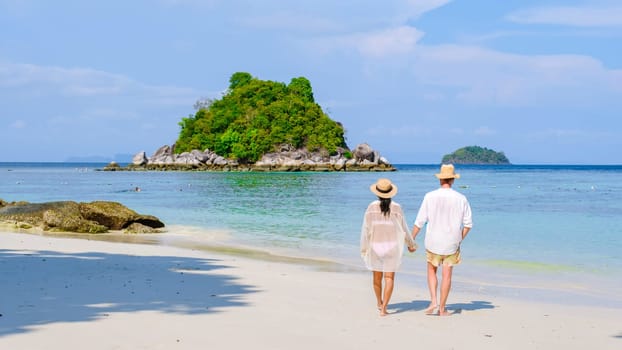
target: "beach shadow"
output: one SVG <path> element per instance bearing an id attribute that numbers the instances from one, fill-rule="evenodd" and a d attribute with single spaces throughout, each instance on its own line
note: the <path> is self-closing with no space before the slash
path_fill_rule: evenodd
<path id="1" fill-rule="evenodd" d="M 621 331 L 618 335 L 614 335 L 613 338 L 622 339 L 622 333 Z"/>
<path id="2" fill-rule="evenodd" d="M 51 251 L 16 251 L 0 249 L 0 336 L 26 332 L 33 326 L 59 322 L 77 322 L 94 320 L 107 317 L 114 312 L 153 311 L 182 314 L 200 314 L 222 312 L 225 308 L 247 306 L 244 295 L 257 292 L 256 287 L 239 283 L 234 276 L 215 271 L 228 268 L 217 260 L 168 256 L 141 256 L 99 253 L 75 253 L 67 254 Z"/>
<path id="3" fill-rule="evenodd" d="M 453 315 L 454 314 L 459 314 L 463 311 L 471 311 L 487 309 L 492 309 L 496 307 L 493 304 L 487 301 L 472 301 L 468 303 L 456 303 L 447 305 L 447 309 L 451 311 Z M 422 311 L 426 309 L 430 303 L 429 300 L 414 300 L 410 302 L 394 303 L 390 304 L 389 307 L 395 313 L 399 313 L 411 311 Z"/>
<path id="4" fill-rule="evenodd" d="M 429 300 L 414 300 L 410 302 L 393 303 L 389 304 L 389 309 L 394 310 L 392 313 L 399 313 L 411 311 L 421 311 L 426 309 L 430 303 Z"/>
<path id="5" fill-rule="evenodd" d="M 490 302 L 486 301 L 472 301 L 468 303 L 459 303 L 447 304 L 447 309 L 451 311 L 453 315 L 454 314 L 459 314 L 463 311 L 474 311 L 479 310 L 492 309 L 496 307 Z"/>

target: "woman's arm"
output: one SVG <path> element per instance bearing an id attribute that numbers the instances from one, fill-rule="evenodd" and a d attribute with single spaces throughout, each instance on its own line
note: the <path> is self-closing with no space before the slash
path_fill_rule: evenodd
<path id="1" fill-rule="evenodd" d="M 370 228 L 368 224 L 368 212 L 366 211 L 364 215 L 363 221 L 361 229 L 360 244 L 360 248 L 361 256 L 365 256 L 366 255 L 369 248 L 369 230 Z"/>

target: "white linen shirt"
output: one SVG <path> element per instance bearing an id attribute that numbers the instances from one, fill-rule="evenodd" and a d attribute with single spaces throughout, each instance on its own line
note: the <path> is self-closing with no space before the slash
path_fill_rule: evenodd
<path id="1" fill-rule="evenodd" d="M 430 252 L 441 255 L 450 255 L 454 253 L 459 249 L 462 238 L 462 231 L 463 227 L 472 228 L 472 220 L 470 204 L 464 195 L 450 188 L 441 188 L 429 192 L 425 195 L 416 218 L 414 224 L 421 229 L 427 223 L 425 235 L 425 248 Z"/>

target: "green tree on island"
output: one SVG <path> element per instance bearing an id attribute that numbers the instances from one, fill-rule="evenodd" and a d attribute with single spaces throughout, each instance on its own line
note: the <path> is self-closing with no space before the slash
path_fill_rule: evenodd
<path id="1" fill-rule="evenodd" d="M 484 147 L 476 146 L 466 146 L 468 147 L 461 148 L 450 154 L 445 155 L 442 159 L 442 163 L 447 164 L 451 163 L 458 164 L 511 164 L 503 152 L 498 152 Z"/>
<path id="2" fill-rule="evenodd" d="M 181 130 L 175 148 L 176 153 L 197 149 L 202 150 L 209 149 L 222 156 L 238 160 L 242 163 L 254 163 L 264 154 L 275 151 L 275 147 L 284 144 L 289 144 L 296 148 L 306 148 L 310 151 L 325 151 L 333 155 L 339 147 L 347 148 L 344 136 L 344 129 L 341 124 L 330 119 L 315 102 L 310 81 L 303 77 L 293 78 L 288 85 L 279 82 L 258 80 L 245 72 L 237 72 L 230 77 L 228 90 L 221 99 L 208 100 L 209 103 L 198 103 L 198 112 L 180 121 Z"/>

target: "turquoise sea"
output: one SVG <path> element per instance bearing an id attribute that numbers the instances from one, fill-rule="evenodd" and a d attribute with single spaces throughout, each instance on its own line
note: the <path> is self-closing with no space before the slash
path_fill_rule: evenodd
<path id="1" fill-rule="evenodd" d="M 388 177 L 400 187 L 395 200 L 403 206 L 407 219 L 411 226 L 424 194 L 439 185 L 434 175 L 439 165 L 397 165 L 398 171 L 386 173 L 322 173 L 308 172 L 286 173 L 224 172 L 100 172 L 105 165 L 97 163 L 0 163 L 0 198 L 5 200 L 37 202 L 67 200 L 80 201 L 108 200 L 120 202 L 141 213 L 155 215 L 165 222 L 171 235 L 162 234 L 161 244 L 175 244 L 185 240 L 223 247 L 241 247 L 285 256 L 331 260 L 346 271 L 358 272 L 362 267 L 358 251 L 362 215 L 368 203 L 375 199 L 368 187 L 380 177 Z M 474 226 L 462 247 L 463 263 L 455 269 L 454 289 L 490 296 L 496 296 L 622 308 L 622 199 L 622 166 L 552 165 L 508 165 L 504 166 L 456 166 L 461 178 L 455 182 L 455 189 L 465 194 L 472 205 Z M 425 287 L 425 263 L 423 255 L 423 234 L 417 240 L 421 248 L 415 255 L 407 255 L 401 271 L 400 283 L 415 283 Z"/>

